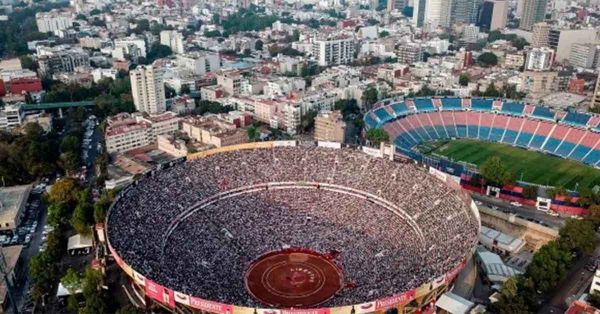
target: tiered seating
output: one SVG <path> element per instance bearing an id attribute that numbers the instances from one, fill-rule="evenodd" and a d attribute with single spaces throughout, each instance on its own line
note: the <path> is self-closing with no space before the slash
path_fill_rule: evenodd
<path id="1" fill-rule="evenodd" d="M 395 103 L 391 105 L 391 107 L 396 115 L 397 116 L 402 116 L 407 114 L 411 112 L 411 111 L 406 105 L 404 102 L 399 102 L 401 103 Z"/>
<path id="2" fill-rule="evenodd" d="M 509 102 L 505 101 L 502 106 L 501 111 L 501 112 L 514 115 L 522 116 L 523 114 L 524 109 L 524 105 L 523 103 L 513 102 Z"/>
<path id="3" fill-rule="evenodd" d="M 471 109 L 473 110 L 486 111 L 491 111 L 492 109 L 493 101 L 495 100 L 491 99 L 471 99 Z"/>
<path id="4" fill-rule="evenodd" d="M 365 121 L 366 125 L 370 128 L 374 128 L 377 127 L 378 124 L 374 117 L 373 117 L 371 112 L 370 112 L 365 115 Z"/>
<path id="5" fill-rule="evenodd" d="M 373 111 L 373 112 L 381 122 L 386 122 L 392 119 L 393 117 L 389 114 L 385 108 L 386 107 L 381 107 L 377 109 Z"/>
<path id="6" fill-rule="evenodd" d="M 415 106 L 417 111 L 421 112 L 434 111 L 435 109 L 431 100 L 431 98 L 416 98 L 418 99 L 414 99 Z"/>
<path id="7" fill-rule="evenodd" d="M 538 127 L 540 121 L 536 121 L 528 119 L 523 119 L 523 124 L 519 135 L 517 139 L 515 144 L 522 147 L 526 148 L 528 147 L 531 140 Z"/>
<path id="8" fill-rule="evenodd" d="M 541 149 L 542 146 L 546 140 L 547 136 L 551 132 L 554 125 L 554 124 L 547 122 L 540 122 L 538 128 L 531 141 L 529 145 L 533 148 L 536 149 Z"/>
<path id="9" fill-rule="evenodd" d="M 554 129 L 550 136 L 548 137 L 546 142 L 545 144 L 542 148 L 542 150 L 552 153 L 554 153 L 560 144 L 562 140 L 567 134 L 569 130 L 569 128 L 561 125 L 556 125 L 555 123 L 554 128 Z"/>
<path id="10" fill-rule="evenodd" d="M 568 112 L 562 120 L 563 123 L 581 127 L 586 127 L 589 120 L 590 120 L 591 116 L 587 114 L 575 112 Z"/>
<path id="11" fill-rule="evenodd" d="M 550 109 L 546 107 L 536 106 L 532 114 L 532 116 L 538 118 L 548 120 L 554 120 L 554 116 L 555 116 L 554 112 L 550 111 Z"/>
<path id="12" fill-rule="evenodd" d="M 600 116 L 594 115 L 592 115 L 587 124 L 588 127 L 592 128 L 596 128 L 600 123 Z"/>
<path id="13" fill-rule="evenodd" d="M 600 168 L 600 116 L 591 115 L 574 112 L 554 112 L 546 107 L 539 107 L 511 101 L 506 102 L 490 99 L 464 99 L 453 97 L 436 99 L 436 105 L 432 99 L 421 98 L 393 104 L 384 108 L 377 108 L 365 115 L 365 122 L 368 128 L 382 126 L 394 140 L 400 150 L 411 156 L 418 156 L 411 148 L 425 141 L 449 138 L 469 138 L 504 143 L 547 152 L 595 166 Z M 495 101 L 499 112 L 504 114 L 496 114 L 493 109 Z M 595 131 L 589 131 L 584 128 L 590 128 Z M 436 110 L 435 106 L 441 106 Z M 472 110 L 468 110 L 469 105 Z"/>
<path id="14" fill-rule="evenodd" d="M 444 110 L 462 110 L 461 98 L 443 98 L 442 100 L 441 98 L 442 108 Z"/>

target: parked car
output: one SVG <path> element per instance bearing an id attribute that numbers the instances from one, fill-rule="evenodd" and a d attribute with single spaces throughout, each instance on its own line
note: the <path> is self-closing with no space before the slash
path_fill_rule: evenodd
<path id="1" fill-rule="evenodd" d="M 558 217 L 559 215 L 560 214 L 554 211 L 551 210 L 546 213 L 551 216 Z"/>
<path id="2" fill-rule="evenodd" d="M 517 202 L 511 202 L 510 204 L 515 207 L 522 207 L 522 204 Z"/>

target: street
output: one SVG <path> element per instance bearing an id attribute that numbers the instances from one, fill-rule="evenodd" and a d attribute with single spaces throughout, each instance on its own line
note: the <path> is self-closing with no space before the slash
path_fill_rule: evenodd
<path id="1" fill-rule="evenodd" d="M 493 197 L 484 196 L 479 194 L 473 193 L 472 196 L 473 199 L 481 202 L 488 207 L 494 206 L 498 208 L 498 210 L 508 213 L 512 213 L 517 215 L 517 217 L 532 221 L 539 221 L 551 228 L 558 229 L 564 225 L 564 219 L 560 217 L 555 217 L 538 210 L 534 207 L 524 205 L 521 207 L 515 207 L 505 200 Z"/>

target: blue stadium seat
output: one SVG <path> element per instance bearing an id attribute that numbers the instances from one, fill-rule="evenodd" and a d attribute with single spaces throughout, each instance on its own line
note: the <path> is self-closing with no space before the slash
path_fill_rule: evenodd
<path id="1" fill-rule="evenodd" d="M 414 138 L 421 141 L 421 142 L 430 140 L 429 139 L 429 138 L 426 134 L 426 132 L 419 127 L 417 127 L 417 128 L 410 131 Z"/>
<path id="2" fill-rule="evenodd" d="M 518 137 L 516 142 L 516 146 L 517 145 L 521 147 L 527 148 L 533 136 L 533 134 L 524 132 L 521 132 Z"/>
<path id="3" fill-rule="evenodd" d="M 448 98 L 442 98 L 441 101 L 443 110 L 462 110 L 462 99 L 460 98 L 455 97 L 452 97 Z"/>
<path id="4" fill-rule="evenodd" d="M 501 112 L 514 115 L 523 116 L 524 107 L 524 103 L 512 102 L 504 102 L 502 106 Z"/>
<path id="5" fill-rule="evenodd" d="M 550 110 L 550 109 L 546 107 L 536 106 L 532 114 L 532 116 L 543 119 L 548 120 L 554 120 L 555 113 Z"/>
<path id="6" fill-rule="evenodd" d="M 593 149 L 583 160 L 583 162 L 591 165 L 595 165 L 600 159 L 600 151 Z"/>
<path id="7" fill-rule="evenodd" d="M 457 124 L 456 126 L 458 134 L 458 137 L 462 138 L 466 138 L 466 125 L 461 124 Z"/>
<path id="8" fill-rule="evenodd" d="M 471 107 L 473 110 L 484 111 L 491 111 L 492 109 L 494 99 L 471 99 Z"/>
<path id="9" fill-rule="evenodd" d="M 422 112 L 432 111 L 436 110 L 432 102 L 431 98 L 416 98 L 418 99 L 414 99 L 415 106 L 417 111 Z"/>
<path id="10" fill-rule="evenodd" d="M 591 148 L 582 145 L 578 145 L 573 151 L 569 157 L 569 158 L 574 159 L 580 161 L 582 161 L 583 157 L 589 152 L 590 152 Z"/>
<path id="11" fill-rule="evenodd" d="M 502 142 L 513 145 L 518 135 L 518 132 L 516 131 L 510 130 L 506 130 L 506 131 L 502 140 Z"/>
<path id="12" fill-rule="evenodd" d="M 458 134 L 455 126 L 453 125 L 446 125 L 445 127 L 447 131 L 449 137 L 452 138 L 457 138 L 458 136 Z"/>
<path id="13" fill-rule="evenodd" d="M 545 145 L 542 149 L 545 151 L 552 153 L 554 153 L 557 148 L 560 144 L 560 140 L 550 137 L 547 141 Z"/>
<path id="14" fill-rule="evenodd" d="M 490 141 L 499 142 L 501 139 L 505 131 L 505 129 L 503 128 L 492 128 L 491 131 L 489 139 Z"/>
<path id="15" fill-rule="evenodd" d="M 478 126 L 476 125 L 468 125 L 467 128 L 467 137 L 472 138 L 478 138 Z"/>
<path id="16" fill-rule="evenodd" d="M 484 126 L 480 126 L 479 131 L 479 138 L 482 140 L 488 140 L 488 139 L 490 135 L 491 128 L 489 127 Z"/>
<path id="17" fill-rule="evenodd" d="M 403 101 L 399 103 L 395 103 L 391 106 L 396 115 L 401 116 L 410 113 L 410 110 Z"/>
<path id="18" fill-rule="evenodd" d="M 546 138 L 546 136 L 540 135 L 534 135 L 530 145 L 531 148 L 540 149 L 541 149 L 542 144 L 543 145 Z"/>
<path id="19" fill-rule="evenodd" d="M 375 128 L 377 125 L 378 124 L 377 121 L 374 120 L 371 115 L 367 113 L 366 115 L 365 113 L 365 123 L 368 127 L 369 128 Z"/>
<path id="20" fill-rule="evenodd" d="M 385 108 L 381 107 L 373 111 L 374 114 L 378 117 L 381 122 L 386 122 L 392 119 L 393 117 L 387 112 Z"/>
<path id="21" fill-rule="evenodd" d="M 568 112 L 562 120 L 563 123 L 572 125 L 576 126 L 585 127 L 590 119 L 591 117 L 590 115 L 582 113 L 574 112 Z"/>
<path id="22" fill-rule="evenodd" d="M 448 138 L 448 133 L 447 135 L 446 128 L 442 125 L 436 125 L 434 127 L 441 138 Z"/>
<path id="23" fill-rule="evenodd" d="M 568 156 L 576 145 L 577 144 L 570 143 L 572 142 L 563 141 L 563 143 L 557 148 L 555 152 L 556 154 L 561 156 L 566 157 Z"/>
<path id="24" fill-rule="evenodd" d="M 430 138 L 435 139 L 439 139 L 440 137 L 437 133 L 435 129 L 433 127 L 429 126 L 425 126 L 424 128 L 427 133 L 430 137 Z"/>

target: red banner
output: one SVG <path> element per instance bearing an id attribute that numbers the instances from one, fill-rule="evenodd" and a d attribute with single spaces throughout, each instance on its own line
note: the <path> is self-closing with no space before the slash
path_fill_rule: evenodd
<path id="1" fill-rule="evenodd" d="M 446 283 L 450 284 L 458 275 L 462 269 L 463 269 L 466 264 L 466 260 L 463 260 L 459 265 L 450 271 L 446 274 Z"/>
<path id="2" fill-rule="evenodd" d="M 286 309 L 280 310 L 280 314 L 329 314 L 329 312 L 330 312 L 328 308 L 324 308 L 320 309 Z"/>
<path id="3" fill-rule="evenodd" d="M 174 308 L 175 306 L 174 294 L 172 290 L 167 289 L 156 283 L 146 278 L 145 281 L 145 292 L 146 296 L 162 303 L 169 306 L 169 307 Z"/>
<path id="4" fill-rule="evenodd" d="M 190 297 L 190 306 L 197 309 L 204 311 L 215 313 L 224 314 L 229 314 L 233 312 L 233 306 L 216 302 L 200 299 L 201 298 Z"/>
<path id="5" fill-rule="evenodd" d="M 376 306 L 375 310 L 385 309 L 387 308 L 394 307 L 398 305 L 402 305 L 407 303 L 414 299 L 416 295 L 416 291 L 414 289 L 404 293 L 398 294 L 387 298 L 381 299 L 376 301 Z"/>

